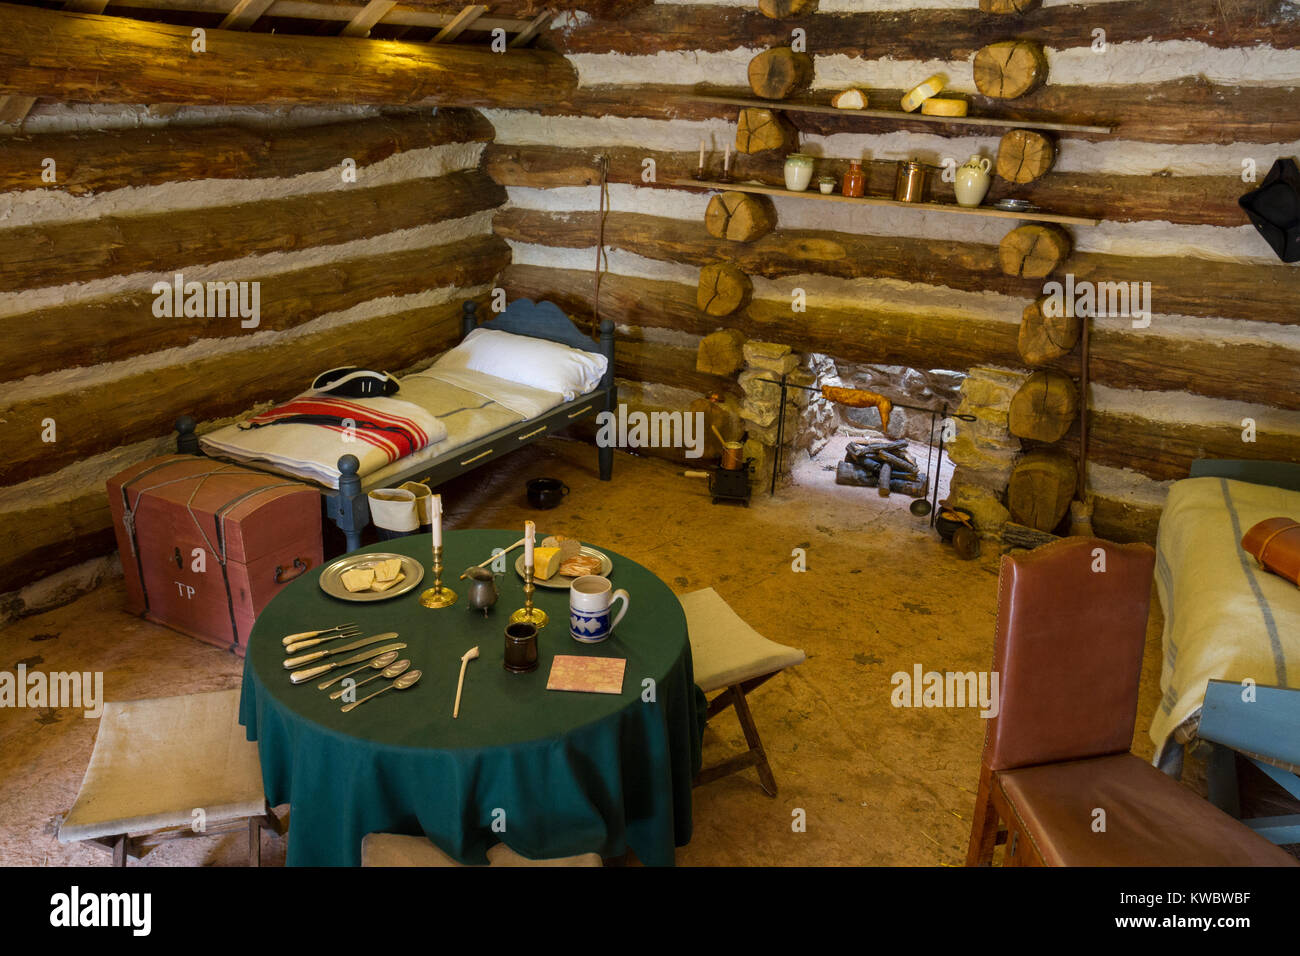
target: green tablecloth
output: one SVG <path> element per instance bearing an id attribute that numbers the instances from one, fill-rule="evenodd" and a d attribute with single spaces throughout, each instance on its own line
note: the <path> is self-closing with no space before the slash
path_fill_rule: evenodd
<path id="1" fill-rule="evenodd" d="M 537 588 L 534 602 L 551 616 L 541 634 L 538 670 L 518 676 L 503 669 L 504 630 L 509 614 L 523 603 L 523 584 L 514 570 L 515 551 L 497 580 L 502 597 L 487 618 L 468 607 L 461 571 L 519 538 L 519 531 L 448 531 L 444 543 L 444 581 L 460 594 L 454 607 L 433 610 L 420 607 L 418 593 L 431 584 L 429 535 L 415 535 L 362 549 L 410 554 L 425 563 L 426 577 L 417 589 L 388 601 L 362 604 L 331 598 L 319 588 L 316 568 L 289 585 L 261 614 L 249 639 L 239 719 L 258 744 L 267 797 L 272 805 L 291 804 L 288 865 L 358 865 L 363 835 L 373 832 L 423 834 L 463 863 L 485 863 L 486 848 L 500 841 L 529 858 L 550 858 L 594 851 L 610 857 L 630 849 L 647 865 L 668 865 L 691 836 L 691 782 L 699 770 L 704 697 L 695 686 L 685 618 L 678 599 L 659 578 L 629 559 L 604 549 L 614 563 L 611 581 L 631 594 L 630 609 L 612 638 L 598 645 L 579 644 L 567 633 L 568 592 Z M 292 686 L 282 665 L 284 634 L 355 621 L 366 635 L 395 630 L 408 647 L 399 654 L 424 674 L 408 691 L 392 690 L 346 714 L 315 683 Z M 610 695 L 546 691 L 552 658 L 559 653 L 627 658 L 622 694 Z M 460 719 L 451 719 L 461 655 L 477 644 L 481 656 L 468 666 Z M 381 685 L 379 680 L 358 690 L 361 696 Z"/>

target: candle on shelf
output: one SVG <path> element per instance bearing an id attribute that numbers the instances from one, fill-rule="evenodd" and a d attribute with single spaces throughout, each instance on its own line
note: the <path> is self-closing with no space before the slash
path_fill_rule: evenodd
<path id="1" fill-rule="evenodd" d="M 442 546 L 442 512 L 441 495 L 432 495 L 431 512 L 432 545 L 435 549 Z"/>
<path id="2" fill-rule="evenodd" d="M 530 520 L 525 522 L 525 566 L 530 567 L 534 567 L 535 523 Z"/>
<path id="3" fill-rule="evenodd" d="M 723 172 L 724 176 L 729 174 L 730 145 L 729 144 L 725 147 Z"/>
<path id="4" fill-rule="evenodd" d="M 705 163 L 705 140 L 701 139 L 700 144 L 699 167 L 699 173 L 701 177 L 703 176 Z"/>

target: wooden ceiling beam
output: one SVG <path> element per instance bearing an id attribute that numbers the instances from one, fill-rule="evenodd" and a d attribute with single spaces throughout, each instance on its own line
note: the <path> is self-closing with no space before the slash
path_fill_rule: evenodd
<path id="1" fill-rule="evenodd" d="M 514 37 L 509 43 L 510 47 L 522 47 L 528 44 L 556 15 L 554 9 L 548 8 L 530 22 L 527 28 Z"/>
<path id="2" fill-rule="evenodd" d="M 577 88 L 577 73 L 560 54 L 532 49 L 494 53 L 482 46 L 411 43 L 350 38 L 210 31 L 204 55 L 192 55 L 190 27 L 57 11 L 0 3 L 0 18 L 7 26 L 0 34 L 0 95 L 42 95 L 73 103 L 179 103 L 187 105 L 434 105 L 526 108 L 569 98 Z"/>
<path id="3" fill-rule="evenodd" d="M 273 4 L 274 0 L 236 0 L 234 6 L 219 25 L 219 29 L 238 30 L 248 30 L 268 9 Z"/>
<path id="4" fill-rule="evenodd" d="M 477 4 L 467 6 L 463 9 L 444 27 L 434 36 L 430 39 L 430 43 L 450 42 L 454 40 L 485 13 L 488 9 L 486 5 Z"/>
<path id="5" fill-rule="evenodd" d="M 397 4 L 396 0 L 369 0 L 365 7 L 348 22 L 340 33 L 341 36 L 356 37 L 365 37 L 369 35 L 371 28 L 381 21 Z"/>

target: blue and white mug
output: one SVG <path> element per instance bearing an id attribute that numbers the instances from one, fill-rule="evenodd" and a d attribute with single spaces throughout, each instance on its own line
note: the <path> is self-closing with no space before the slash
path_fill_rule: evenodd
<path id="1" fill-rule="evenodd" d="M 629 597 L 625 589 L 613 590 L 610 582 L 605 576 L 587 575 L 576 578 L 572 583 L 570 590 L 570 632 L 572 637 L 579 642 L 592 644 L 601 642 L 609 637 L 628 609 Z M 619 600 L 623 602 L 617 616 L 611 618 L 611 608 L 614 602 Z"/>

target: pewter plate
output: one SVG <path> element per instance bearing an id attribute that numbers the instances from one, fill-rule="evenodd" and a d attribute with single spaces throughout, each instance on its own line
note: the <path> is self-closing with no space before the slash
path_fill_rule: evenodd
<path id="1" fill-rule="evenodd" d="M 1026 200 L 1009 198 L 1005 198 L 997 201 L 992 204 L 994 208 L 1005 211 L 1025 212 L 1037 210 L 1038 207 Z"/>
<path id="2" fill-rule="evenodd" d="M 409 592 L 420 584 L 424 575 L 424 567 L 415 559 L 405 555 L 389 553 L 368 553 L 344 556 L 325 566 L 318 577 L 321 589 L 331 596 L 345 601 L 367 603 L 387 600 Z M 396 558 L 402 561 L 401 573 L 406 576 L 402 582 L 385 591 L 349 592 L 342 583 L 341 575 L 348 570 L 365 567 L 379 561 Z"/>
<path id="3" fill-rule="evenodd" d="M 596 573 L 600 576 L 608 577 L 613 567 L 612 560 L 605 554 L 593 548 L 583 545 L 580 550 L 580 554 L 599 558 L 601 562 L 600 570 Z M 548 580 L 534 579 L 535 586 L 548 589 L 565 590 L 569 589 L 574 578 L 565 576 L 557 573 L 554 577 Z M 524 554 L 517 557 L 515 568 L 521 579 L 525 576 Z"/>

